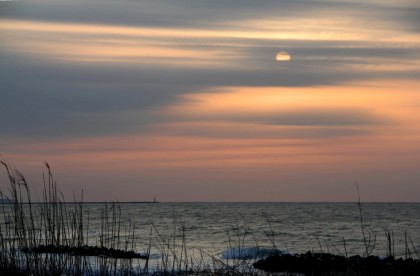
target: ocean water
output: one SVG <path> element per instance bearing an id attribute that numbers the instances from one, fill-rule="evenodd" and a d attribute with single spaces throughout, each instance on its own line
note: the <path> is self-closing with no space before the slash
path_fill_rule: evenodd
<path id="1" fill-rule="evenodd" d="M 388 243 L 386 233 L 392 233 L 392 245 L 395 256 L 404 258 L 407 248 L 414 258 L 420 251 L 420 203 L 362 203 L 362 217 L 357 203 L 156 203 L 119 203 L 115 205 L 100 203 L 87 203 L 83 205 L 86 240 L 90 245 L 99 245 L 105 228 L 109 231 L 114 224 L 114 234 L 118 232 L 120 243 L 112 246 L 143 253 L 150 252 L 151 259 L 149 265 L 160 267 L 166 255 L 187 258 L 192 262 L 203 264 L 210 263 L 216 259 L 226 262 L 246 258 L 257 259 L 265 257 L 275 250 L 290 253 L 304 253 L 308 251 L 323 252 L 347 255 L 363 255 L 366 247 L 364 241 L 360 219 L 363 219 L 365 237 L 370 243 L 369 247 L 374 255 L 384 256 L 388 254 Z M 106 238 L 116 240 L 115 234 Z M 113 210 L 116 216 L 112 217 Z M 107 213 L 108 219 L 104 218 Z"/>
<path id="2" fill-rule="evenodd" d="M 362 255 L 365 250 L 358 203 L 160 203 L 156 204 L 120 203 L 122 225 L 135 225 L 135 246 L 137 251 L 144 252 L 151 244 L 151 253 L 159 258 L 158 246 L 167 243 L 179 248 L 184 245 L 190 253 L 195 255 L 204 253 L 205 257 L 213 256 L 225 259 L 268 254 L 274 248 L 283 252 L 296 253 L 304 253 L 308 251 L 329 252 L 337 254 Z M 386 232 L 392 233 L 395 256 L 404 256 L 407 246 L 412 253 L 420 251 L 420 203 L 362 203 L 362 216 L 366 240 L 371 241 L 372 254 L 383 256 L 387 255 L 388 247 Z M 89 233 L 91 242 L 95 241 L 100 230 L 99 212 L 104 204 L 88 204 L 84 209 L 90 213 Z"/>

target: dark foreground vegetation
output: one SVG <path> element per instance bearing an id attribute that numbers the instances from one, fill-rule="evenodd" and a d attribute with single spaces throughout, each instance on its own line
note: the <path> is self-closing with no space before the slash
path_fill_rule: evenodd
<path id="1" fill-rule="evenodd" d="M 361 206 L 359 197 L 360 223 L 364 248 L 363 256 L 354 256 L 348 257 L 346 253 L 338 255 L 328 253 L 284 254 L 277 250 L 273 240 L 273 254 L 265 259 L 243 258 L 239 256 L 233 260 L 225 260 L 220 256 L 210 256 L 210 263 L 188 256 L 185 238 L 185 232 L 181 232 L 182 239 L 180 243 L 171 242 L 162 237 L 154 225 L 152 226 L 161 242 L 153 245 L 158 248 L 160 257 L 157 268 L 149 266 L 152 243 L 151 236 L 149 248 L 142 253 L 136 252 L 135 224 L 125 225 L 121 221 L 121 208 L 116 204 L 105 204 L 100 217 L 100 228 L 95 241 L 89 240 L 89 217 L 83 208 L 83 195 L 72 203 L 66 203 L 63 196 L 59 191 L 48 164 L 44 179 L 44 186 L 41 202 L 33 203 L 31 199 L 31 193 L 24 175 L 1 159 L 0 163 L 5 169 L 9 184 L 5 192 L 0 190 L 2 201 L 0 208 L 0 275 L 265 275 L 420 275 L 420 266 L 419 255 L 411 239 L 406 235 L 406 249 L 405 258 L 393 258 L 393 233 L 386 233 L 388 242 L 388 258 L 381 258 L 370 255 L 376 243 L 376 236 L 364 225 Z M 239 247 L 244 246 L 244 232 L 237 232 Z M 343 238 L 344 251 L 346 252 L 346 242 Z M 228 248 L 233 249 L 234 245 L 229 242 Z M 271 225 L 268 220 L 268 226 L 272 233 Z"/>
<path id="2" fill-rule="evenodd" d="M 271 273 L 276 272 L 297 273 L 305 275 L 381 275 L 420 275 L 420 261 L 411 258 L 403 259 L 402 258 L 396 259 L 392 256 L 382 259 L 376 256 L 363 257 L 359 256 L 346 257 L 327 253 L 314 253 L 308 252 L 305 254 L 299 254 L 293 255 L 287 254 L 271 256 L 263 260 L 259 260 L 253 264 L 256 269 Z"/>

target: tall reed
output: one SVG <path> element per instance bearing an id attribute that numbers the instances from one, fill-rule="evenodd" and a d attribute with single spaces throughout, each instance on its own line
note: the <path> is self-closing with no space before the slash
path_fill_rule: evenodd
<path id="1" fill-rule="evenodd" d="M 58 189 L 49 164 L 45 163 L 46 171 L 43 175 L 43 189 L 41 202 L 33 203 L 28 183 L 22 173 L 4 161 L 0 160 L 1 165 L 5 168 L 9 183 L 9 188 L 7 192 L 0 190 L 0 196 L 7 200 L 1 206 L 3 224 L 0 224 L 0 271 L 12 273 L 19 273 L 27 275 L 49 275 L 53 274 L 62 275 L 113 275 L 118 274 L 129 275 L 137 271 L 133 263 L 133 259 L 144 259 L 149 257 L 134 252 L 135 244 L 134 234 L 135 230 L 134 224 L 125 229 L 124 241 L 122 236 L 121 215 L 121 209 L 117 204 L 105 205 L 101 213 L 101 228 L 99 232 L 99 239 L 94 246 L 88 244 L 88 229 L 85 225 L 83 205 L 83 191 L 80 200 L 75 200 L 71 203 L 67 203 L 63 195 Z"/>

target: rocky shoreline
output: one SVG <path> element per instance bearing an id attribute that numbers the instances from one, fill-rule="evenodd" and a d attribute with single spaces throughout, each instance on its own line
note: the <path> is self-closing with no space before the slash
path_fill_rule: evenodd
<path id="1" fill-rule="evenodd" d="M 111 248 L 102 247 L 98 246 L 86 246 L 88 245 L 78 247 L 76 246 L 66 246 L 46 245 L 41 245 L 34 248 L 28 249 L 21 249 L 25 253 L 32 253 L 41 254 L 45 253 L 54 254 L 68 254 L 78 256 L 92 256 L 113 258 L 120 259 L 148 259 L 149 256 L 147 254 L 143 254 L 137 253 L 131 250 L 123 250 Z"/>
<path id="2" fill-rule="evenodd" d="M 316 253 L 308 252 L 304 254 L 298 254 L 292 255 L 288 254 L 276 255 L 268 257 L 253 264 L 254 268 L 267 272 L 274 273 L 278 272 L 287 273 L 294 273 L 306 275 L 391 275 L 395 276 L 402 275 L 420 275 L 420 260 L 409 258 L 404 259 L 400 258 L 397 259 L 392 256 L 384 258 L 376 256 L 360 257 L 359 255 L 348 257 L 326 253 Z"/>

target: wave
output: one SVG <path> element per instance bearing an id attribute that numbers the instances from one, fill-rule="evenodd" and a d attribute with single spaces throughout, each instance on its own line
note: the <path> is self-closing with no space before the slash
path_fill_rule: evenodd
<path id="1" fill-rule="evenodd" d="M 257 259 L 267 257 L 271 255 L 278 254 L 285 254 L 286 252 L 278 250 L 273 248 L 263 247 L 234 247 L 229 249 L 222 252 L 222 258 L 225 259 Z"/>

